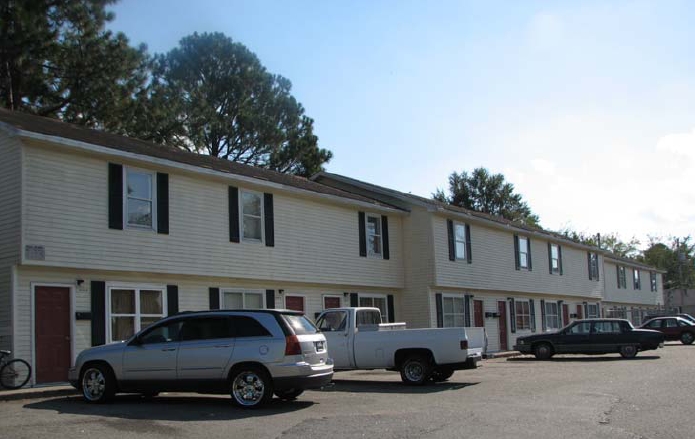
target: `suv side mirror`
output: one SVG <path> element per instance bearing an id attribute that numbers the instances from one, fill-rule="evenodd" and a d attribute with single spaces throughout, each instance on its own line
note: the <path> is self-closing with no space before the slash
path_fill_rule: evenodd
<path id="1" fill-rule="evenodd" d="M 133 346 L 138 346 L 142 345 L 142 341 L 140 337 L 139 336 L 135 336 L 128 344 L 128 345 Z"/>

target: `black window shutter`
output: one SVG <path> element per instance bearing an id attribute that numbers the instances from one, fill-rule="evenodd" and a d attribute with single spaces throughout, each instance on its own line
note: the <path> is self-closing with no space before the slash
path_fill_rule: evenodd
<path id="1" fill-rule="evenodd" d="M 467 223 L 465 226 L 466 240 L 466 253 L 467 263 L 471 264 L 472 262 L 472 251 L 471 238 L 470 227 Z"/>
<path id="2" fill-rule="evenodd" d="M 513 235 L 514 241 L 515 264 L 515 266 L 516 270 L 520 270 L 520 265 L 519 244 L 519 239 L 518 235 Z"/>
<path id="3" fill-rule="evenodd" d="M 236 243 L 240 242 L 239 212 L 239 191 L 237 187 L 229 186 L 228 191 L 229 229 L 229 240 Z"/>
<path id="4" fill-rule="evenodd" d="M 274 247 L 274 219 L 273 198 L 273 194 L 269 193 L 264 193 L 264 209 L 265 241 L 265 245 L 269 247 Z"/>
<path id="5" fill-rule="evenodd" d="M 546 319 L 545 300 L 541 299 L 540 302 L 541 313 L 542 327 L 542 332 L 545 332 L 547 329 Z"/>
<path id="6" fill-rule="evenodd" d="M 359 244 L 359 254 L 362 258 L 367 256 L 366 240 L 366 231 L 365 216 L 365 212 L 358 212 Z"/>
<path id="7" fill-rule="evenodd" d="M 393 295 L 389 294 L 388 296 L 387 294 L 387 302 L 388 322 L 390 323 L 394 323 L 395 321 L 394 298 Z"/>
<path id="8" fill-rule="evenodd" d="M 382 248 L 383 252 L 382 253 L 383 259 L 387 260 L 390 258 L 389 249 L 389 245 L 388 222 L 388 216 L 381 216 L 382 228 Z"/>
<path id="9" fill-rule="evenodd" d="M 453 226 L 453 220 L 447 220 L 448 245 L 449 249 L 449 260 L 453 261 L 456 259 L 455 250 L 455 240 Z"/>
<path id="10" fill-rule="evenodd" d="M 601 317 L 601 311 L 600 302 L 597 302 L 596 306 L 597 308 L 597 315 L 600 319 Z"/>
<path id="11" fill-rule="evenodd" d="M 464 325 L 465 327 L 469 327 L 471 326 L 470 315 L 470 295 L 465 295 L 464 298 Z"/>
<path id="12" fill-rule="evenodd" d="M 587 302 L 583 302 L 583 306 L 584 310 L 583 309 L 584 318 L 589 318 L 588 308 L 588 304 Z"/>
<path id="13" fill-rule="evenodd" d="M 515 302 L 513 298 L 509 298 L 508 301 L 509 301 L 510 315 L 510 329 L 512 333 L 516 332 L 515 308 Z M 504 319 L 504 316 L 500 317 Z"/>
<path id="14" fill-rule="evenodd" d="M 588 262 L 588 268 L 589 280 L 593 280 L 592 269 L 591 253 L 589 252 L 587 252 Z"/>
<path id="15" fill-rule="evenodd" d="M 169 176 L 165 173 L 157 173 L 157 218 L 157 233 L 164 234 L 169 234 Z"/>
<path id="16" fill-rule="evenodd" d="M 535 302 L 533 299 L 529 299 L 530 316 L 531 330 L 532 332 L 536 332 L 536 321 L 535 306 Z"/>
<path id="17" fill-rule="evenodd" d="M 108 201 L 109 223 L 109 228 L 121 230 L 123 229 L 123 172 L 122 165 L 112 163 L 108 163 Z"/>
<path id="18" fill-rule="evenodd" d="M 350 306 L 353 307 L 358 307 L 359 305 L 359 301 L 358 294 L 356 293 L 350 293 Z"/>
<path id="19" fill-rule="evenodd" d="M 274 309 L 275 307 L 275 290 L 269 289 L 267 290 L 266 291 L 266 308 L 269 309 Z"/>
<path id="20" fill-rule="evenodd" d="M 620 289 L 621 287 L 620 269 L 620 266 L 616 265 L 617 284 L 617 288 Z"/>
<path id="21" fill-rule="evenodd" d="M 102 345 L 106 343 L 106 334 L 105 303 L 106 295 L 105 282 L 101 281 L 91 281 L 91 314 L 92 318 L 91 323 L 91 340 L 92 346 Z"/>
<path id="22" fill-rule="evenodd" d="M 209 289 L 209 307 L 211 310 L 220 309 L 220 289 L 211 287 Z"/>
<path id="23" fill-rule="evenodd" d="M 552 274 L 553 274 L 552 258 L 552 245 L 549 241 L 547 245 L 548 249 L 548 255 L 549 269 L 549 273 Z"/>
<path id="24" fill-rule="evenodd" d="M 526 239 L 527 245 L 527 257 L 528 267 L 528 271 L 532 271 L 532 263 L 531 244 L 531 239 L 529 238 Z"/>
<path id="25" fill-rule="evenodd" d="M 558 311 L 558 320 L 560 328 L 564 327 L 568 322 L 564 322 L 563 303 L 565 303 L 561 300 L 557 301 Z"/>
<path id="26" fill-rule="evenodd" d="M 436 293 L 435 295 L 436 317 L 437 323 L 437 327 L 441 328 L 444 327 L 443 318 L 443 301 L 442 294 L 440 293 Z"/>
<path id="27" fill-rule="evenodd" d="M 563 271 L 562 254 L 562 248 L 559 244 L 558 247 L 558 256 L 559 274 L 562 275 L 563 275 Z"/>
<path id="28" fill-rule="evenodd" d="M 171 316 L 179 312 L 178 289 L 178 285 L 167 285 L 167 315 Z"/>

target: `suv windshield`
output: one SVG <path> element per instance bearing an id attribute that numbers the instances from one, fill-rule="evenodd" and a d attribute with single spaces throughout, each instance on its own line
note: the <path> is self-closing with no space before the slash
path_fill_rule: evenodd
<path id="1" fill-rule="evenodd" d="M 315 334 L 319 332 L 319 331 L 315 325 L 303 315 L 299 315 L 283 314 L 282 316 L 289 325 L 293 330 L 296 335 Z"/>

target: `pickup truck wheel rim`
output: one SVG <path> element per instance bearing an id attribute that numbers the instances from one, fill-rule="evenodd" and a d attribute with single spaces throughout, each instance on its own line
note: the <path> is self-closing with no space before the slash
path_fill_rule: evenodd
<path id="1" fill-rule="evenodd" d="M 106 380 L 102 372 L 98 369 L 94 368 L 90 368 L 84 373 L 82 383 L 84 397 L 91 401 L 96 401 L 102 398 L 106 389 Z"/>
<path id="2" fill-rule="evenodd" d="M 422 380 L 424 375 L 424 370 L 423 365 L 416 361 L 411 361 L 406 364 L 404 372 L 409 381 L 414 382 L 418 382 Z"/>
<path id="3" fill-rule="evenodd" d="M 239 404 L 246 406 L 252 406 L 258 404 L 262 399 L 265 392 L 265 385 L 262 379 L 255 372 L 247 371 L 238 374 L 233 383 L 233 388 L 232 392 L 235 399 Z"/>

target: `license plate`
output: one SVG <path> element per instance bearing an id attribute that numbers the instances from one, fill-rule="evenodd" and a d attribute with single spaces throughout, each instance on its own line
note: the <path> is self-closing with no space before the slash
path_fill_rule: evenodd
<path id="1" fill-rule="evenodd" d="M 315 343 L 314 341 L 316 351 L 319 352 L 324 351 L 325 349 L 325 343 L 322 341 L 316 341 Z"/>

